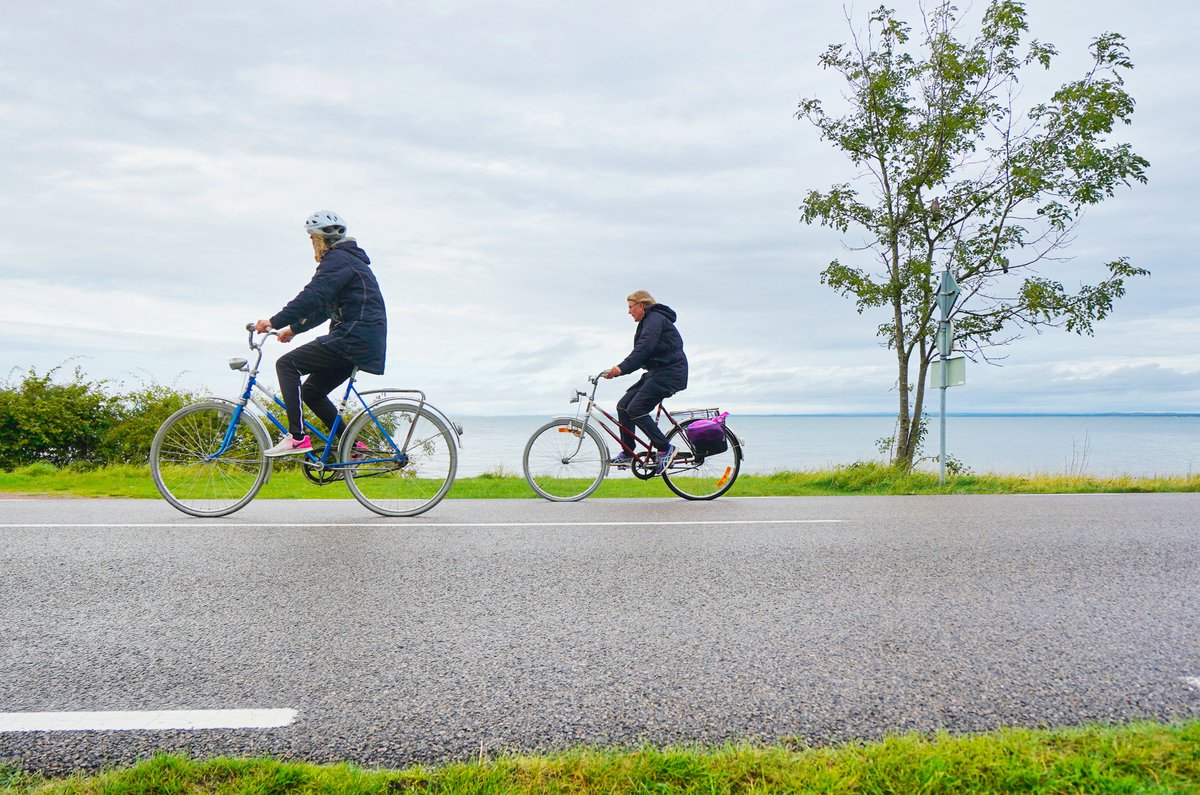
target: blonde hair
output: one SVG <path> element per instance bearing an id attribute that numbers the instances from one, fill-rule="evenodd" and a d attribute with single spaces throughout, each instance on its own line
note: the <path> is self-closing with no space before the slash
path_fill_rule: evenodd
<path id="1" fill-rule="evenodd" d="M 333 247 L 333 243 L 321 235 L 317 234 L 310 234 L 310 238 L 313 242 L 314 250 L 314 259 L 319 263 L 324 255 Z"/>
<path id="2" fill-rule="evenodd" d="M 651 294 L 644 290 L 637 290 L 629 295 L 626 300 L 632 302 L 643 304 L 645 306 L 649 306 L 657 303 Z"/>

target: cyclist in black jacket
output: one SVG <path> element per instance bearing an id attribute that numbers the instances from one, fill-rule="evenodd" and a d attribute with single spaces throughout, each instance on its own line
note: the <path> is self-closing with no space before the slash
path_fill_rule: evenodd
<path id="1" fill-rule="evenodd" d="M 688 364 L 680 334 L 674 324 L 677 314 L 668 306 L 657 303 L 647 291 L 638 290 L 627 297 L 628 313 L 638 325 L 635 333 L 633 350 L 623 361 L 603 373 L 603 377 L 611 379 L 643 368 L 647 371 L 627 391 L 617 404 L 622 440 L 627 447 L 633 449 L 634 439 L 632 431 L 627 429 L 634 424 L 646 434 L 654 448 L 658 451 L 655 474 L 661 474 L 673 461 L 677 451 L 667 440 L 650 413 L 661 401 L 686 388 L 688 381 Z M 631 455 L 623 451 L 611 460 L 613 464 L 624 465 L 631 461 Z"/>
<path id="2" fill-rule="evenodd" d="M 287 343 L 296 335 L 330 320 L 329 333 L 279 358 L 276 365 L 281 397 L 287 409 L 289 434 L 264 454 L 270 457 L 304 453 L 312 450 L 311 440 L 305 432 L 302 418 L 301 399 L 327 427 L 331 427 L 338 411 L 327 395 L 347 380 L 355 367 L 374 374 L 383 374 L 386 355 L 386 312 L 383 298 L 368 257 L 352 237 L 346 237 L 346 223 L 334 212 L 320 211 L 311 215 L 304 225 L 311 239 L 318 267 L 308 284 L 281 310 L 270 318 L 256 321 L 258 333 L 277 328 L 279 342 Z M 300 378 L 307 373 L 308 377 L 301 388 Z"/>

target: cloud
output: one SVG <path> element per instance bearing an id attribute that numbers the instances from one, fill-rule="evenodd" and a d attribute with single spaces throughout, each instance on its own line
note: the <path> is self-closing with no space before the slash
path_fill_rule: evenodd
<path id="1" fill-rule="evenodd" d="M 50 366 L 79 353 L 100 378 L 141 366 L 169 381 L 184 370 L 215 391 L 232 392 L 224 359 L 244 351 L 243 322 L 273 313 L 305 283 L 314 265 L 299 225 L 318 206 L 341 212 L 370 255 L 389 302 L 389 382 L 422 387 L 446 407 L 478 413 L 538 413 L 560 409 L 567 388 L 625 355 L 633 337 L 622 299 L 633 289 L 647 289 L 677 310 L 693 368 L 688 400 L 719 401 L 746 411 L 888 411 L 894 402 L 894 356 L 874 335 L 884 315 L 857 314 L 852 303 L 819 284 L 819 272 L 834 258 L 851 261 L 843 235 L 800 225 L 798 206 L 805 192 L 854 175 L 812 129 L 792 116 L 801 95 L 835 99 L 842 88 L 815 64 L 824 45 L 849 38 L 842 10 L 774 3 L 688 5 L 621 2 L 596 6 L 526 2 L 347 5 L 334 25 L 313 25 L 328 7 L 312 2 L 218 2 L 167 10 L 149 3 L 33 5 L 0 34 L 0 87 L 6 183 L 0 210 L 11 227 L 0 277 L 6 308 L 0 364 Z M 1200 406 L 1188 381 L 1200 308 L 1192 259 L 1196 89 L 1176 78 L 1190 63 L 1184 23 L 1197 12 L 1180 3 L 1167 30 L 1113 1 L 1030 9 L 1034 36 L 1085 47 L 1076 19 L 1127 32 L 1138 65 L 1130 79 L 1140 103 L 1130 133 L 1154 163 L 1149 186 L 1123 192 L 1091 213 L 1056 279 L 1093 282 L 1099 263 L 1125 255 L 1154 275 L 1131 282 L 1127 296 L 1091 339 L 1051 333 L 1018 341 L 1005 368 L 972 367 L 953 405 L 1020 410 L 1044 407 L 1133 410 Z M 601 396 L 615 402 L 621 381 L 603 384 Z"/>

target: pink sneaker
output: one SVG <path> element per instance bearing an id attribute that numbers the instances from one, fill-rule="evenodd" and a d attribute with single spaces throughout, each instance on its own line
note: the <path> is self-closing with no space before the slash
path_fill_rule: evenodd
<path id="1" fill-rule="evenodd" d="M 349 457 L 350 461 L 360 461 L 364 459 L 369 451 L 369 448 L 362 441 L 357 441 Z"/>
<path id="2" fill-rule="evenodd" d="M 264 457 L 277 457 L 296 454 L 303 454 L 311 451 L 312 447 L 310 438 L 307 434 L 301 440 L 296 440 L 292 435 L 288 434 L 282 438 L 280 442 L 274 446 L 264 451 Z"/>

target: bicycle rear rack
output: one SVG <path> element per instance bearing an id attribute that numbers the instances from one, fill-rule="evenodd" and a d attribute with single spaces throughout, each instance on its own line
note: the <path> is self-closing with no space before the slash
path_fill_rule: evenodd
<path id="1" fill-rule="evenodd" d="M 720 414 L 720 408 L 704 408 L 676 411 L 671 411 L 670 414 L 678 422 L 694 419 L 713 419 Z"/>
<path id="2" fill-rule="evenodd" d="M 386 395 L 416 395 L 420 397 L 417 401 L 417 412 L 426 407 L 440 417 L 455 434 L 456 443 L 461 449 L 462 445 L 461 438 L 464 432 L 462 425 L 450 419 L 444 412 L 427 402 L 425 393 L 421 390 L 415 389 L 382 388 L 357 392 L 361 399 L 369 395 L 384 395 L 368 405 L 364 399 L 364 406 L 372 407 L 389 399 Z M 410 427 L 410 437 L 412 429 Z"/>

